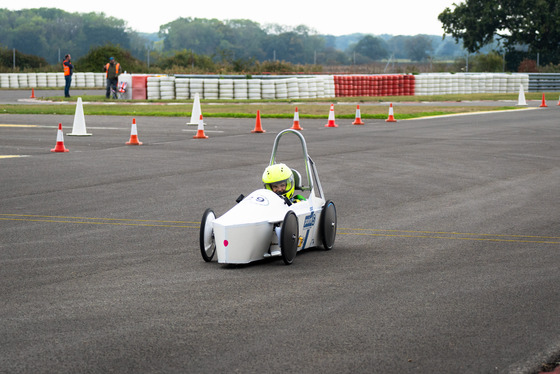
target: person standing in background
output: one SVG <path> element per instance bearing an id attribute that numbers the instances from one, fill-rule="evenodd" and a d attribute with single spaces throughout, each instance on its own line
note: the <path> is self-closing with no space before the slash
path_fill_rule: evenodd
<path id="1" fill-rule="evenodd" d="M 69 98 L 70 97 L 69 90 L 71 85 L 73 72 L 74 67 L 71 62 L 71 56 L 70 54 L 66 54 L 63 63 L 63 68 L 64 72 L 65 82 L 64 96 Z"/>
<path id="2" fill-rule="evenodd" d="M 110 57 L 109 62 L 105 65 L 104 70 L 106 73 L 106 98 L 110 98 L 111 90 L 112 88 L 114 93 L 114 98 L 116 98 L 116 94 L 118 81 L 118 77 L 121 71 L 120 64 L 114 60 L 114 57 Z"/>

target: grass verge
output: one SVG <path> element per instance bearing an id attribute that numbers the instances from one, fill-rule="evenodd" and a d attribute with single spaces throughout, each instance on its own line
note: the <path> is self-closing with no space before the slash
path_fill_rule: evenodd
<path id="1" fill-rule="evenodd" d="M 355 118 L 356 104 L 360 104 L 361 117 L 365 119 L 385 119 L 388 115 L 388 106 L 379 103 L 393 103 L 395 119 L 408 119 L 432 116 L 489 111 L 513 110 L 522 108 L 509 105 L 499 106 L 477 105 L 472 101 L 517 101 L 517 94 L 472 94 L 466 95 L 402 96 L 378 97 L 339 97 L 332 99 L 318 99 L 255 101 L 200 100 L 203 117 L 255 118 L 258 109 L 262 118 L 293 118 L 295 108 L 297 106 L 300 118 L 328 118 L 331 103 L 335 103 L 335 114 L 337 118 Z M 119 101 L 109 100 L 102 96 L 82 96 L 84 114 L 89 115 L 152 116 L 191 117 L 192 100 L 154 101 Z M 11 114 L 48 114 L 71 115 L 75 113 L 75 98 L 67 99 L 60 97 L 38 98 L 51 101 L 34 104 L 13 104 L 3 105 L 0 109 L 0 113 Z M 527 93 L 527 100 L 540 100 L 540 93 Z"/>

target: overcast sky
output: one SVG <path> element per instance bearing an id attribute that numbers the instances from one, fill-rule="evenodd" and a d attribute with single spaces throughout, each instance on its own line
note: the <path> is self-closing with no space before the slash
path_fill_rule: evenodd
<path id="1" fill-rule="evenodd" d="M 130 28 L 139 32 L 158 32 L 159 26 L 181 17 L 202 18 L 225 20 L 232 19 L 249 19 L 262 25 L 273 23 L 289 26 L 305 25 L 321 34 L 342 35 L 356 33 L 404 35 L 429 34 L 442 35 L 443 31 L 437 16 L 447 7 L 454 8 L 453 3 L 460 3 L 460 0 L 440 0 L 420 1 L 416 0 L 334 1 L 328 0 L 322 1 L 286 0 L 280 1 L 228 0 L 205 0 L 169 1 L 165 0 L 109 1 L 85 1 L 15 0 L 0 6 L 12 10 L 43 7 L 60 9 L 73 13 L 103 12 L 107 15 L 125 20 Z"/>

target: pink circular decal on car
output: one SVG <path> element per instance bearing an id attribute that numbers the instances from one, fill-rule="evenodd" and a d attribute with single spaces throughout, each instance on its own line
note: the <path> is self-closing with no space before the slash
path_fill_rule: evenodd
<path id="1" fill-rule="evenodd" d="M 228 240 L 224 240 L 224 246 L 227 247 L 229 243 Z"/>

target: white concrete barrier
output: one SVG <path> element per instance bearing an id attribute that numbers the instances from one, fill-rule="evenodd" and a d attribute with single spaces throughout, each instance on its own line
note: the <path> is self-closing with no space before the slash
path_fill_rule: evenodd
<path id="1" fill-rule="evenodd" d="M 160 91 L 160 77 L 155 76 L 151 76 L 147 78 L 147 99 L 150 100 L 158 100 L 161 98 Z"/>
<path id="2" fill-rule="evenodd" d="M 221 99 L 228 100 L 232 100 L 234 97 L 234 86 L 233 79 L 219 79 L 219 98 Z"/>
<path id="3" fill-rule="evenodd" d="M 175 81 L 175 89 L 176 99 L 181 100 L 190 99 L 189 80 L 188 78 L 176 78 Z"/>
<path id="4" fill-rule="evenodd" d="M 219 99 L 219 84 L 218 79 L 210 78 L 204 78 L 203 81 L 203 94 L 204 92 L 203 98 L 206 99 L 213 99 L 211 100 Z"/>

